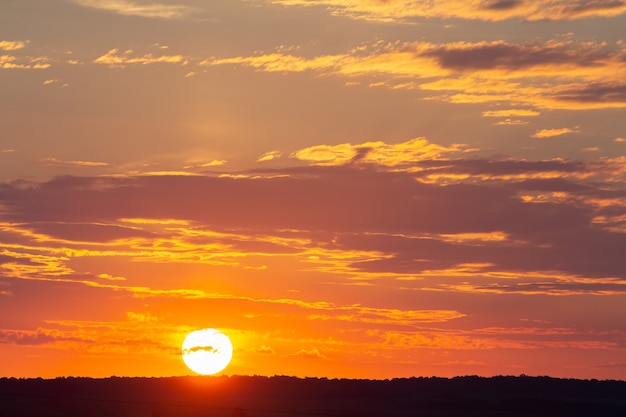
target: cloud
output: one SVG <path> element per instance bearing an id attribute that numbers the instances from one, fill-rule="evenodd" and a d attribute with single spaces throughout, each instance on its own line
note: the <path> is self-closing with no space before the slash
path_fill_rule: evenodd
<path id="1" fill-rule="evenodd" d="M 325 355 L 321 354 L 317 348 L 313 348 L 311 349 L 302 349 L 292 355 L 293 356 L 316 359 L 326 359 Z"/>
<path id="2" fill-rule="evenodd" d="M 579 44 L 580 49 L 574 49 L 569 44 L 555 41 L 536 44 L 514 44 L 501 41 L 472 43 L 460 42 L 438 45 L 433 45 L 421 53 L 422 56 L 435 58 L 442 68 L 463 72 L 478 70 L 505 68 L 511 70 L 521 70 L 535 67 L 540 68 L 545 65 L 558 66 L 574 65 L 578 67 L 587 67 L 599 64 L 610 56 L 605 52 L 592 45 Z"/>
<path id="3" fill-rule="evenodd" d="M 525 120 L 511 119 L 508 118 L 504 120 L 496 123 L 494 124 L 499 125 L 524 125 L 529 123 L 529 122 Z"/>
<path id="4" fill-rule="evenodd" d="M 513 9 L 522 5 L 523 0 L 493 0 L 484 2 L 483 8 L 489 10 L 509 10 Z"/>
<path id="5" fill-rule="evenodd" d="M 101 167 L 108 166 L 108 163 L 102 162 L 87 161 L 69 160 L 60 160 L 56 158 L 50 158 L 45 158 L 40 161 L 47 165 L 69 167 Z"/>
<path id="6" fill-rule="evenodd" d="M 4 289 L 1 287 L 8 287 L 9 283 L 1 281 L 0 282 L 0 296 L 6 296 L 8 297 L 13 296 L 13 292 L 9 290 Z M 0 271 L 2 265 L 4 261 L 9 260 L 13 259 L 12 258 L 0 255 Z"/>
<path id="7" fill-rule="evenodd" d="M 626 2 L 619 0 L 538 0 L 533 1 L 515 0 L 453 0 L 431 1 L 427 2 L 415 0 L 377 1 L 366 1 L 356 2 L 348 0 L 269 0 L 273 3 L 288 6 L 321 6 L 327 8 L 333 15 L 344 15 L 352 18 L 379 21 L 410 21 L 416 18 L 457 18 L 473 20 L 500 21 L 510 19 L 520 19 L 528 21 L 553 20 L 572 20 L 593 17 L 607 17 L 618 16 L 626 13 Z"/>
<path id="8" fill-rule="evenodd" d="M 50 68 L 49 58 L 45 57 L 18 56 L 10 55 L 0 55 L 0 69 L 46 69 Z M 0 40 L 0 51 L 17 51 L 25 48 L 30 42 L 29 40 L 21 41 L 12 41 Z"/>
<path id="9" fill-rule="evenodd" d="M 626 103 L 626 84 L 594 83 L 586 85 L 572 85 L 557 92 L 556 97 L 558 100 L 582 103 L 600 103 L 604 102 L 611 103 Z"/>
<path id="10" fill-rule="evenodd" d="M 265 354 L 270 354 L 272 355 L 276 353 L 274 349 L 272 347 L 264 345 L 262 345 L 262 346 L 256 349 L 257 354 L 258 353 Z"/>
<path id="11" fill-rule="evenodd" d="M 521 109 L 509 109 L 505 110 L 487 111 L 482 112 L 482 117 L 512 117 L 510 116 L 519 117 L 532 117 L 539 116 L 541 113 L 535 110 Z"/>
<path id="12" fill-rule="evenodd" d="M 567 278 L 556 280 L 549 277 L 538 279 L 531 277 L 527 280 L 519 276 L 516 282 L 493 282 L 485 284 L 473 284 L 469 283 L 455 284 L 443 284 L 432 290 L 449 291 L 457 291 L 477 293 L 539 295 L 565 296 L 580 295 L 605 295 L 626 294 L 626 281 L 618 280 L 603 282 L 601 280 L 585 282 L 580 280 L 574 280 L 569 283 Z"/>
<path id="13" fill-rule="evenodd" d="M 251 67 L 259 71 L 288 73 L 306 71 L 346 78 L 348 84 L 356 84 L 358 79 L 364 79 L 364 85 L 394 89 L 409 89 L 424 99 L 434 99 L 457 103 L 509 103 L 516 106 L 524 105 L 536 108 L 570 109 L 626 107 L 621 74 L 626 73 L 626 50 L 623 44 L 609 45 L 596 42 L 574 42 L 567 36 L 542 42 L 516 43 L 502 41 L 482 42 L 456 42 L 439 44 L 424 42 L 373 43 L 339 54 L 313 57 L 297 56 L 280 52 L 225 58 L 211 58 L 198 63 L 203 66 L 236 65 Z M 527 117 L 534 115 L 535 109 L 517 110 L 515 116 Z M 486 112 L 485 117 L 504 117 L 505 113 Z"/>
<path id="14" fill-rule="evenodd" d="M 0 40 L 0 50 L 11 51 L 18 50 L 26 47 L 30 41 L 29 40 L 21 41 L 12 41 Z"/>
<path id="15" fill-rule="evenodd" d="M 14 330 L 0 329 L 0 344 L 12 344 L 24 346 L 36 346 L 49 344 L 53 344 L 60 341 L 77 341 L 77 338 L 63 336 L 59 331 L 39 328 L 35 331 L 25 330 Z"/>
<path id="16" fill-rule="evenodd" d="M 92 276 L 77 275 L 68 259 L 113 257 L 149 263 L 242 268 L 268 266 L 257 274 L 271 273 L 276 263 L 287 263 L 338 277 L 334 285 L 371 285 L 380 280 L 398 279 L 394 285 L 437 290 L 451 276 L 469 284 L 449 286 L 457 291 L 479 291 L 506 277 L 517 291 L 602 293 L 619 292 L 626 274 L 619 250 L 626 246 L 626 194 L 622 190 L 626 171 L 623 158 L 604 158 L 581 161 L 463 158 L 462 147 L 433 146 L 423 138 L 398 144 L 377 143 L 325 145 L 323 159 L 315 148 L 296 151 L 310 166 L 256 170 L 240 178 L 213 176 L 62 177 L 42 183 L 0 184 L 0 203 L 3 208 L 0 232 L 0 250 L 15 260 L 2 265 L 10 276 L 32 279 L 70 280 L 95 288 L 129 292 L 137 297 L 212 298 L 211 294 L 179 288 L 157 290 L 128 281 L 119 283 Z M 365 324 L 396 323 L 407 326 L 462 317 L 463 312 L 439 310 L 386 309 L 318 304 L 305 306 L 316 319 Z M 282 300 L 281 304 L 297 306 L 296 301 Z"/>
<path id="17" fill-rule="evenodd" d="M 155 3 L 140 1 L 118 0 L 72 0 L 75 4 L 86 7 L 108 11 L 127 16 L 135 16 L 148 18 L 177 19 L 183 18 L 197 11 L 197 9 L 193 7 L 181 5 L 172 5 L 160 3 Z"/>
<path id="18" fill-rule="evenodd" d="M 416 138 L 406 142 L 395 144 L 387 144 L 381 141 L 365 143 L 354 145 L 348 143 L 330 146 L 324 145 L 318 145 L 306 148 L 293 152 L 290 156 L 297 159 L 324 166 L 343 165 L 350 162 L 359 163 L 372 163 L 389 166 L 395 166 L 427 159 L 437 159 L 446 154 L 463 152 L 464 146 L 459 144 L 446 147 L 430 143 L 424 138 Z"/>
<path id="19" fill-rule="evenodd" d="M 301 72 L 315 70 L 329 70 L 338 66 L 345 57 L 341 55 L 329 55 L 312 58 L 310 59 L 282 53 L 274 53 L 251 56 L 245 56 L 219 59 L 215 58 L 207 59 L 199 63 L 204 66 L 229 65 L 241 65 L 253 67 L 268 72 Z"/>
<path id="20" fill-rule="evenodd" d="M 155 56 L 150 53 L 145 54 L 141 56 L 132 56 L 133 50 L 127 50 L 122 53 L 117 49 L 112 49 L 105 54 L 94 60 L 94 63 L 108 65 L 112 67 L 124 66 L 130 64 L 139 64 L 144 65 L 157 63 L 180 64 L 186 64 L 186 59 L 181 55 L 167 55 Z"/>
<path id="21" fill-rule="evenodd" d="M 51 65 L 47 61 L 49 60 L 46 58 L 18 57 L 7 55 L 0 55 L 0 69 L 48 69 Z"/>
<path id="22" fill-rule="evenodd" d="M 535 132 L 531 137 L 534 138 L 547 138 L 559 136 L 570 133 L 578 133 L 578 131 L 574 129 L 566 128 L 554 128 L 550 129 L 542 129 Z"/>
<path id="23" fill-rule="evenodd" d="M 273 160 L 281 157 L 281 155 L 282 155 L 280 151 L 274 150 L 276 151 L 269 151 L 265 153 L 258 158 L 257 162 L 265 162 Z"/>

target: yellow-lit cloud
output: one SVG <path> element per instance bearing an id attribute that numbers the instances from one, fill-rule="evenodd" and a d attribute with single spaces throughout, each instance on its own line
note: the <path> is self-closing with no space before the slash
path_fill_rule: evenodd
<path id="1" fill-rule="evenodd" d="M 257 162 L 265 162 L 273 160 L 281 157 L 281 155 L 282 155 L 280 151 L 274 150 L 276 151 L 269 151 L 260 156 L 257 160 Z"/>
<path id="2" fill-rule="evenodd" d="M 591 17 L 607 17 L 616 16 L 626 13 L 626 4 L 621 1 L 554 0 L 536 0 L 532 1 L 516 0 L 448 0 L 437 1 L 405 0 L 380 1 L 376 0 L 353 1 L 348 0 L 269 0 L 273 3 L 288 6 L 325 6 L 332 14 L 348 16 L 357 19 L 376 20 L 383 21 L 406 20 L 416 18 L 457 18 L 475 20 L 498 21 L 516 18 L 529 21 L 552 20 L 572 20 Z"/>
<path id="3" fill-rule="evenodd" d="M 159 3 L 146 3 L 137 1 L 123 0 L 72 0 L 75 4 L 86 7 L 108 11 L 127 16 L 136 16 L 148 18 L 160 18 L 165 19 L 182 18 L 191 14 L 198 10 L 195 8 L 183 5 L 175 5 Z"/>
<path id="4" fill-rule="evenodd" d="M 555 128 L 551 129 L 543 129 L 539 130 L 530 136 L 533 138 L 547 138 L 559 136 L 569 133 L 577 133 L 577 130 L 572 129 L 568 128 Z"/>
<path id="5" fill-rule="evenodd" d="M 509 109 L 507 110 L 486 111 L 482 112 L 482 117 L 530 117 L 539 116 L 541 113 L 535 110 L 521 109 Z"/>
<path id="6" fill-rule="evenodd" d="M 512 119 L 508 118 L 506 119 L 495 123 L 495 125 L 508 125 L 512 126 L 519 125 L 524 125 L 530 123 L 526 120 Z"/>
<path id="7" fill-rule="evenodd" d="M 40 161 L 43 163 L 49 165 L 69 167 L 103 167 L 108 166 L 108 163 L 103 162 L 91 161 L 69 160 L 62 160 L 55 158 L 49 157 L 51 158 L 45 158 Z"/>
<path id="8" fill-rule="evenodd" d="M 46 58 L 18 57 L 13 56 L 9 55 L 0 55 L 0 69 L 48 69 L 51 65 L 48 63 Z"/>
<path id="9" fill-rule="evenodd" d="M 465 146 L 456 144 L 446 147 L 430 143 L 424 138 L 416 138 L 406 142 L 395 144 L 388 144 L 382 141 L 370 142 L 354 145 L 348 143 L 336 145 L 318 145 L 292 152 L 291 157 L 310 162 L 314 164 L 327 166 L 336 165 L 343 165 L 349 162 L 357 162 L 374 163 L 389 166 L 401 165 L 427 159 L 436 159 L 446 154 L 463 152 Z"/>
<path id="10" fill-rule="evenodd" d="M 186 64 L 186 58 L 181 55 L 168 55 L 154 56 L 153 54 L 149 53 L 139 56 L 132 56 L 133 52 L 132 50 L 127 50 L 121 53 L 120 53 L 119 49 L 116 48 L 109 51 L 104 55 L 97 58 L 94 62 L 99 64 L 103 64 L 111 66 L 122 66 L 130 64 L 142 64 L 142 65 L 158 63 L 181 64 Z"/>
<path id="11" fill-rule="evenodd" d="M 0 50 L 11 51 L 21 49 L 26 47 L 30 41 L 29 40 L 21 41 L 12 41 L 0 40 Z"/>
<path id="12" fill-rule="evenodd" d="M 572 109 L 626 107 L 626 99 L 623 94 L 623 81 L 626 77 L 626 47 L 622 44 L 610 46 L 603 43 L 575 42 L 566 37 L 540 42 L 518 44 L 501 41 L 483 42 L 457 42 L 442 44 L 423 42 L 384 43 L 379 42 L 359 47 L 342 54 L 311 57 L 297 56 L 281 52 L 226 58 L 213 58 L 202 61 L 200 65 L 208 66 L 223 65 L 242 65 L 269 72 L 299 72 L 308 71 L 349 78 L 348 84 L 359 85 L 354 79 L 366 78 L 365 85 L 395 89 L 408 89 L 431 95 L 423 98 L 441 100 L 456 103 L 477 103 L 506 102 L 538 108 L 553 108 Z M 485 111 L 484 117 L 529 117 L 539 115 L 535 109 L 512 109 L 499 111 Z"/>

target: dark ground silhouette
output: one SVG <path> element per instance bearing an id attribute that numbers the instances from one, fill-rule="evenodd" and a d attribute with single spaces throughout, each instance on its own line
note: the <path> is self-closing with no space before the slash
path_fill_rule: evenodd
<path id="1" fill-rule="evenodd" d="M 340 417 L 501 416 L 505 417 L 522 416 L 579 417 L 626 416 L 626 381 L 611 381 L 560 379 L 547 377 L 505 376 L 487 378 L 472 376 L 452 378 L 409 378 L 386 380 L 367 380 L 283 377 L 236 376 L 148 378 L 113 378 L 100 379 L 86 378 L 28 379 L 0 378 L 0 417 L 26 416 L 31 417 L 73 416 L 105 417 L 166 417 L 171 416 L 202 417 L 329 416 Z"/>

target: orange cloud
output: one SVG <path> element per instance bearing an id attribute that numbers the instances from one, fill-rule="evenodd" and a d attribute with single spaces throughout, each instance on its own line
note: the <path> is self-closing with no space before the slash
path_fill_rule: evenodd
<path id="1" fill-rule="evenodd" d="M 603 43 L 575 42 L 567 37 L 547 41 L 520 44 L 501 41 L 485 42 L 458 42 L 439 44 L 424 42 L 386 43 L 380 42 L 350 50 L 346 53 L 309 58 L 283 54 L 279 51 L 274 53 L 230 58 L 213 58 L 203 61 L 199 65 L 242 65 L 269 72 L 292 72 L 313 71 L 321 74 L 349 77 L 352 84 L 354 78 L 367 78 L 370 86 L 416 90 L 424 99 L 435 99 L 458 103 L 484 103 L 504 101 L 541 108 L 558 108 L 569 109 L 626 107 L 626 96 L 623 80 L 626 75 L 626 49 L 620 44 L 609 46 Z M 509 116 L 535 116 L 536 110 L 514 110 L 509 110 Z M 484 113 L 484 117 L 506 117 L 506 111 Z M 434 95 L 424 97 L 424 92 L 434 92 Z"/>
<path id="2" fill-rule="evenodd" d="M 281 157 L 281 153 L 282 152 L 274 150 L 276 151 L 269 151 L 260 156 L 257 160 L 257 162 L 265 162 L 273 160 Z"/>
<path id="3" fill-rule="evenodd" d="M 18 57 L 7 55 L 0 55 L 0 69 L 48 69 L 51 65 L 47 62 L 48 58 Z"/>
<path id="4" fill-rule="evenodd" d="M 26 47 L 30 41 L 29 40 L 23 41 L 12 41 L 0 40 L 0 50 L 11 51 L 21 49 Z"/>
<path id="5" fill-rule="evenodd" d="M 370 0 L 357 2 L 346 0 L 269 0 L 273 3 L 288 6 L 323 6 L 329 9 L 332 14 L 343 15 L 356 19 L 374 20 L 379 21 L 411 20 L 415 18 L 457 18 L 474 20 L 499 21 L 510 19 L 521 19 L 529 21 L 554 20 L 572 20 L 593 17 L 609 17 L 621 15 L 626 13 L 626 4 L 620 1 L 550 0 L 537 0 L 530 2 L 522 0 L 448 0 L 427 2 L 415 0 L 404 0 L 382 1 Z"/>
<path id="6" fill-rule="evenodd" d="M 127 16 L 136 16 L 148 18 L 177 19 L 185 17 L 198 10 L 190 6 L 178 5 L 173 5 L 158 3 L 153 3 L 143 4 L 128 0 L 71 0 L 76 4 L 81 6 L 108 11 Z"/>
<path id="7" fill-rule="evenodd" d="M 326 359 L 325 355 L 321 354 L 317 348 L 313 348 L 311 349 L 302 349 L 294 354 L 292 356 L 296 356 L 308 358 L 322 359 Z"/>
<path id="8" fill-rule="evenodd" d="M 529 122 L 525 120 L 511 119 L 507 118 L 507 119 L 495 123 L 495 125 L 509 125 L 513 126 L 518 125 L 524 125 L 529 123 Z"/>
<path id="9" fill-rule="evenodd" d="M 541 113 L 535 110 L 521 109 L 508 109 L 506 110 L 486 111 L 482 112 L 482 117 L 530 117 L 539 116 Z"/>
<path id="10" fill-rule="evenodd" d="M 267 354 L 274 354 L 276 353 L 274 349 L 272 347 L 264 345 L 263 345 L 256 349 L 257 354 L 258 353 Z"/>
<path id="11" fill-rule="evenodd" d="M 118 48 L 109 50 L 106 54 L 101 56 L 94 60 L 95 63 L 108 65 L 112 67 L 123 66 L 130 64 L 139 64 L 144 65 L 158 63 L 181 64 L 186 64 L 186 58 L 181 55 L 167 55 L 155 56 L 150 53 L 145 54 L 141 56 L 132 56 L 133 50 L 127 50 L 122 53 L 121 54 Z"/>
<path id="12" fill-rule="evenodd" d="M 108 166 L 108 163 L 102 162 L 87 161 L 69 160 L 60 160 L 56 158 L 50 158 L 45 158 L 40 161 L 43 163 L 49 165 L 69 167 L 101 167 Z"/>
<path id="13" fill-rule="evenodd" d="M 342 165 L 351 162 L 373 163 L 388 166 L 395 166 L 427 159 L 437 159 L 446 154 L 463 152 L 464 145 L 458 144 L 446 147 L 430 143 L 424 138 L 415 138 L 403 143 L 393 144 L 387 144 L 381 141 L 364 143 L 355 145 L 349 143 L 331 146 L 325 145 L 318 145 L 292 152 L 291 157 L 323 166 Z"/>
<path id="14" fill-rule="evenodd" d="M 551 129 L 543 129 L 539 130 L 530 136 L 533 138 L 547 138 L 559 136 L 569 133 L 577 133 L 578 131 L 574 129 L 566 128 L 555 128 Z"/>

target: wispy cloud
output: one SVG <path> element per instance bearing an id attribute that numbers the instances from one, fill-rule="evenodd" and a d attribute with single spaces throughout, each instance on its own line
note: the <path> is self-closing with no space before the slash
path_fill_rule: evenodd
<path id="1" fill-rule="evenodd" d="M 475 20 L 498 21 L 510 19 L 520 19 L 529 21 L 548 20 L 572 20 L 593 17 L 607 17 L 620 15 L 626 13 L 626 4 L 619 0 L 537 0 L 533 1 L 515 0 L 453 0 L 433 1 L 403 0 L 379 2 L 375 1 L 366 1 L 356 2 L 348 0 L 269 0 L 273 3 L 288 6 L 325 6 L 332 14 L 349 16 L 356 19 L 377 20 L 381 21 L 408 20 L 415 18 L 457 18 Z"/>
<path id="2" fill-rule="evenodd" d="M 156 56 L 151 53 L 138 56 L 133 56 L 133 50 L 127 50 L 120 53 L 119 49 L 113 49 L 94 60 L 95 63 L 108 65 L 113 67 L 124 66 L 130 64 L 142 64 L 142 65 L 158 63 L 181 64 L 186 64 L 186 58 L 181 55 L 164 55 Z"/>
<path id="3" fill-rule="evenodd" d="M 70 336 L 70 337 L 63 335 L 59 330 L 51 330 L 39 328 L 33 331 L 25 330 L 12 330 L 0 329 L 0 343 L 21 345 L 23 346 L 32 345 L 34 346 L 59 342 L 75 341 L 80 340 Z"/>
<path id="4" fill-rule="evenodd" d="M 541 113 L 535 110 L 521 109 L 508 109 L 506 110 L 502 110 L 486 111 L 482 112 L 482 116 L 485 117 L 530 117 L 539 116 Z"/>
<path id="5" fill-rule="evenodd" d="M 548 138 L 552 137 L 561 136 L 570 133 L 577 133 L 578 131 L 574 129 L 568 128 L 553 128 L 551 129 L 542 129 L 535 132 L 531 137 L 534 138 Z"/>
<path id="6" fill-rule="evenodd" d="M 135 16 L 148 18 L 177 19 L 183 18 L 197 11 L 194 7 L 182 5 L 173 5 L 160 3 L 148 2 L 140 0 L 135 1 L 125 0 L 72 0 L 75 4 L 86 7 L 108 11 L 127 16 Z"/>
<path id="7" fill-rule="evenodd" d="M 313 348 L 309 349 L 302 349 L 292 355 L 294 356 L 317 359 L 326 359 L 326 356 L 321 353 L 320 352 L 317 348 Z"/>
<path id="8" fill-rule="evenodd" d="M 513 119 L 508 118 L 506 119 L 495 123 L 495 125 L 506 125 L 513 126 L 520 125 L 524 125 L 529 123 L 527 120 Z"/>
<path id="9" fill-rule="evenodd" d="M 352 82 L 362 77 L 370 86 L 417 90 L 423 98 L 437 99 L 455 103 L 476 103 L 507 102 L 539 108 L 559 108 L 568 109 L 626 107 L 626 98 L 622 75 L 626 73 L 626 50 L 623 44 L 610 46 L 603 43 L 576 42 L 566 38 L 521 44 L 502 41 L 484 42 L 459 42 L 440 44 L 423 42 L 385 43 L 379 42 L 354 49 L 342 54 L 311 57 L 297 56 L 278 51 L 273 53 L 225 58 L 211 58 L 198 63 L 204 66 L 227 65 L 241 65 L 268 72 L 313 72 L 347 78 Z M 531 108 L 514 112 L 509 115 L 528 117 L 538 111 Z M 501 117 L 506 114 L 486 112 L 485 116 Z"/>
<path id="10" fill-rule="evenodd" d="M 268 151 L 260 156 L 257 161 L 258 162 L 265 162 L 273 160 L 281 157 L 282 153 L 279 151 Z"/>
<path id="11" fill-rule="evenodd" d="M 69 160 L 61 160 L 56 158 L 48 157 L 50 158 L 45 158 L 40 161 L 47 165 L 57 166 L 72 167 L 101 167 L 108 166 L 108 163 L 102 162 L 91 161 Z"/>

